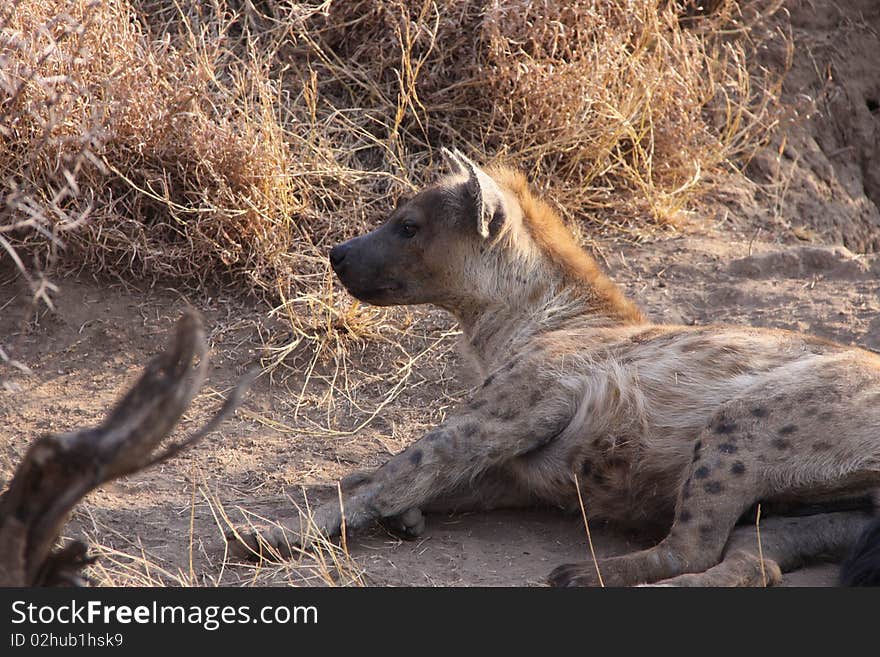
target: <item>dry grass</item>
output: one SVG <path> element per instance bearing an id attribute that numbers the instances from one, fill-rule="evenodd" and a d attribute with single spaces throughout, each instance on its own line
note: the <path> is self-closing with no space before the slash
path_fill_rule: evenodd
<path id="1" fill-rule="evenodd" d="M 375 149 L 369 139 L 357 145 L 384 166 L 418 181 L 426 152 L 430 161 L 437 144 L 460 143 L 525 169 L 571 218 L 602 223 L 675 223 L 718 176 L 762 141 L 775 122 L 773 81 L 747 68 L 748 30 L 737 2 L 716 2 L 712 15 L 683 20 L 680 4 L 656 0 L 556 2 L 487 2 L 410 0 L 331 3 L 296 33 L 299 51 L 324 82 L 323 95 L 330 107 L 357 107 L 358 132 L 375 136 Z"/>
<path id="2" fill-rule="evenodd" d="M 33 190 L 26 198 L 37 206 L 36 212 L 57 236 L 64 234 L 70 261 L 94 270 L 127 277 L 172 277 L 202 283 L 211 276 L 245 276 L 255 285 L 268 286 L 277 274 L 277 262 L 291 249 L 290 221 L 296 207 L 287 192 L 289 155 L 282 130 L 273 115 L 276 96 L 266 75 L 250 76 L 247 69 L 226 66 L 227 80 L 218 80 L 218 62 L 223 56 L 221 42 L 202 33 L 191 33 L 189 42 L 179 47 L 147 38 L 129 4 L 120 0 L 100 3 L 20 0 L 2 30 L 7 44 L 4 74 L 16 104 L 4 108 L 6 128 L 3 143 L 4 179 L 16 181 L 19 190 Z M 69 183 L 61 198 L 48 196 L 60 177 Z M 78 230 L 71 230 L 69 216 L 75 217 Z M 248 62 L 257 71 L 261 63 Z"/>
<path id="3" fill-rule="evenodd" d="M 0 178 L 11 192 L 0 225 L 3 246 L 37 262 L 20 267 L 36 277 L 65 245 L 63 264 L 124 278 L 168 279 L 193 286 L 227 283 L 273 300 L 295 329 L 311 338 L 338 324 L 348 332 L 373 321 L 368 312 L 340 310 L 323 256 L 327 246 L 376 222 L 396 195 L 433 177 L 435 148 L 450 143 L 516 164 L 534 177 L 571 219 L 629 227 L 678 222 L 715 180 L 759 143 L 773 125 L 773 92 L 746 67 L 747 34 L 737 2 L 721 2 L 711 16 L 683 20 L 677 3 L 654 0 L 602 0 L 586 2 L 473 2 L 466 0 L 315 2 L 200 3 L 163 0 L 18 0 L 2 20 Z"/>
<path id="4" fill-rule="evenodd" d="M 137 586 L 210 587 L 232 586 L 365 586 L 364 568 L 349 554 L 345 541 L 340 545 L 323 534 L 315 527 L 308 503 L 303 509 L 290 498 L 291 505 L 298 510 L 303 532 L 311 540 L 307 548 L 292 548 L 293 558 L 284 558 L 270 549 L 251 562 L 230 561 L 225 534 L 281 525 L 238 506 L 230 513 L 206 481 L 194 487 L 188 511 L 193 520 L 198 506 L 205 506 L 214 521 L 217 535 L 198 536 L 191 522 L 188 555 L 173 561 L 144 546 L 140 537 L 130 537 L 121 533 L 111 525 L 97 521 L 88 504 L 82 506 L 77 513 L 89 544 L 90 553 L 97 561 L 87 569 L 86 575 L 93 585 L 118 587 Z M 206 547 L 207 542 L 217 543 L 222 541 L 227 547 L 218 551 Z"/>

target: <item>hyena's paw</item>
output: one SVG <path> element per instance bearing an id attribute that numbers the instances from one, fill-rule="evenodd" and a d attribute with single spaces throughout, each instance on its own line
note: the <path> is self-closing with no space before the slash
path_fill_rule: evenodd
<path id="1" fill-rule="evenodd" d="M 565 564 L 554 569 L 548 577 L 548 582 L 550 586 L 559 587 L 586 587 L 601 586 L 597 573 L 596 565 L 592 562 L 581 562 L 583 563 Z"/>
<path id="2" fill-rule="evenodd" d="M 341 530 L 342 516 L 337 504 L 331 503 L 319 507 L 309 516 L 301 515 L 298 523 L 294 519 L 292 528 L 285 527 L 280 524 L 240 527 L 227 531 L 226 536 L 229 546 L 229 553 L 234 558 L 251 561 L 260 560 L 286 560 L 300 556 L 319 545 L 334 541 L 339 535 Z"/>
<path id="3" fill-rule="evenodd" d="M 425 527 L 425 519 L 420 509 L 416 508 L 411 508 L 400 515 L 381 519 L 380 522 L 385 529 L 394 535 L 405 540 L 413 540 L 420 536 L 424 531 Z"/>
<path id="4" fill-rule="evenodd" d="M 251 526 L 232 529 L 226 532 L 226 538 L 229 550 L 229 556 L 236 560 L 249 561 L 267 560 L 272 561 L 291 559 L 294 555 L 299 554 L 304 547 L 304 540 L 293 531 L 277 525 L 259 527 Z"/>

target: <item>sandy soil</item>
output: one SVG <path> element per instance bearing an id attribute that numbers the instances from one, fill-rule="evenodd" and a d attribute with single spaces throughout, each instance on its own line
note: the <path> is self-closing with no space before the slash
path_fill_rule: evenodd
<path id="1" fill-rule="evenodd" d="M 590 558 L 581 519 L 543 510 L 429 517 L 425 535 L 415 542 L 402 542 L 377 529 L 349 541 L 350 560 L 312 561 L 260 568 L 223 563 L 222 513 L 238 521 L 246 514 L 275 519 L 293 518 L 306 490 L 310 504 L 336 494 L 334 481 L 354 470 L 375 467 L 437 422 L 467 393 L 469 379 L 455 358 L 455 327 L 443 313 L 419 309 L 393 313 L 370 340 L 347 342 L 346 368 L 338 368 L 331 352 L 314 359 L 314 344 L 303 344 L 291 353 L 284 366 L 258 380 L 242 408 L 221 432 L 172 462 L 99 489 L 75 513 L 66 535 L 87 539 L 102 558 L 91 575 L 101 584 L 323 584 L 329 581 L 400 585 L 537 585 L 558 564 Z M 790 2 L 791 28 L 800 48 L 785 93 L 793 103 L 798 95 L 810 96 L 808 118 L 792 124 L 751 165 L 752 188 L 720 190 L 717 212 L 693 218 L 685 230 L 636 245 L 603 242 L 601 256 L 608 270 L 656 321 L 692 324 L 731 323 L 795 329 L 846 343 L 880 349 L 880 256 L 870 254 L 880 246 L 880 222 L 877 156 L 880 149 L 880 72 L 853 53 L 879 52 L 880 9 L 873 0 L 855 0 L 814 10 L 811 2 Z M 94 424 L 150 356 L 158 351 L 187 300 L 170 286 L 144 289 L 85 278 L 62 280 L 57 312 L 34 312 L 11 270 L 0 270 L 0 335 L 3 345 L 31 370 L 0 369 L 0 476 L 7 476 L 34 436 Z M 264 341 L 280 346 L 293 338 L 257 304 L 203 292 L 189 300 L 205 314 L 213 355 L 209 384 L 185 419 L 182 430 L 204 417 L 234 380 L 261 358 Z M 624 535 L 598 525 L 592 534 L 599 555 L 620 553 L 649 543 L 657 537 Z M 786 575 L 786 585 L 833 585 L 835 566 L 817 565 Z M 769 67 L 782 56 L 771 44 L 763 55 Z"/>

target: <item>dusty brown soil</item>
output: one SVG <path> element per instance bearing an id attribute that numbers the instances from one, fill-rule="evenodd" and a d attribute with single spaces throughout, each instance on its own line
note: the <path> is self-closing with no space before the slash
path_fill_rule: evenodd
<path id="1" fill-rule="evenodd" d="M 589 559 L 581 518 L 543 510 L 429 517 L 425 535 L 415 542 L 401 542 L 377 529 L 349 541 L 350 560 L 301 562 L 260 568 L 224 563 L 223 513 L 238 522 L 247 514 L 274 519 L 292 518 L 305 490 L 311 503 L 335 495 L 335 480 L 354 470 L 376 466 L 435 424 L 468 392 L 469 378 L 456 359 L 454 325 L 441 312 L 419 309 L 391 314 L 370 340 L 346 340 L 347 358 L 338 361 L 327 350 L 316 360 L 314 343 L 300 345 L 280 368 L 258 380 L 242 408 L 219 433 L 170 463 L 99 489 L 75 513 L 66 535 L 86 538 L 102 556 L 92 575 L 99 584 L 323 584 L 329 581 L 400 585 L 537 585 L 558 564 Z M 726 206 L 691 221 L 686 230 L 637 245 L 603 244 L 602 259 L 608 270 L 656 321 L 692 324 L 731 323 L 797 329 L 845 343 L 880 349 L 880 254 L 880 184 L 878 176 L 880 71 L 877 60 L 880 7 L 872 0 L 853 0 L 847 3 L 788 2 L 798 53 L 784 93 L 793 102 L 801 98 L 811 117 L 792 124 L 750 167 L 753 188 L 721 190 Z M 7 477 L 34 436 L 94 424 L 151 355 L 158 351 L 187 300 L 174 289 L 157 286 L 147 290 L 83 278 L 62 280 L 56 312 L 32 312 L 28 293 L 9 270 L 0 270 L 0 342 L 31 372 L 0 368 L 0 476 Z M 204 292 L 189 299 L 204 313 L 214 355 L 208 386 L 185 419 L 183 429 L 205 415 L 242 372 L 261 359 L 263 343 L 285 344 L 285 326 L 268 318 L 263 306 Z M 599 555 L 629 551 L 657 537 L 624 535 L 597 525 L 592 534 Z M 786 575 L 787 585 L 833 585 L 836 566 L 817 565 Z M 771 44 L 763 56 L 770 67 L 781 56 Z"/>

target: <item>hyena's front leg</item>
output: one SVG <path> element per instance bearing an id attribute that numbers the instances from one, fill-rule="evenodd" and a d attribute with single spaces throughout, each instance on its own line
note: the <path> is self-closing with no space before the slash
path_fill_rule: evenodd
<path id="1" fill-rule="evenodd" d="M 502 491 L 495 475 L 507 461 L 549 443 L 566 427 L 570 417 L 568 404 L 549 402 L 533 398 L 529 413 L 524 413 L 512 403 L 499 404 L 490 390 L 484 389 L 464 411 L 450 418 L 373 472 L 342 480 L 342 501 L 335 499 L 317 508 L 310 518 L 300 518 L 299 527 L 277 528 L 267 532 L 238 531 L 235 538 L 253 553 L 262 553 L 261 548 L 268 547 L 286 558 L 308 539 L 308 534 L 335 537 L 342 531 L 343 517 L 346 530 L 355 529 L 374 521 L 386 520 L 410 532 L 420 524 L 420 509 L 458 506 L 457 502 L 465 498 L 479 500 L 481 493 L 507 500 L 517 491 Z M 486 497 L 482 506 L 492 502 Z"/>
<path id="2" fill-rule="evenodd" d="M 517 492 L 500 489 L 497 471 L 507 461 L 548 443 L 566 427 L 568 418 L 555 409 L 547 409 L 546 415 L 538 411 L 525 416 L 505 410 L 462 414 L 451 418 L 384 464 L 371 475 L 362 478 L 347 492 L 343 484 L 343 508 L 347 527 L 355 528 L 375 519 L 398 517 L 412 509 L 456 507 L 466 500 L 477 501 L 482 494 L 489 495 L 480 502 L 485 506 L 495 499 L 509 501 Z M 331 519 L 325 526 L 329 533 L 337 535 L 341 522 L 340 505 L 332 502 L 320 509 L 321 519 Z"/>
<path id="3" fill-rule="evenodd" d="M 421 535 L 425 527 L 425 520 L 423 512 L 438 513 L 451 513 L 469 511 L 489 511 L 502 508 L 507 509 L 527 507 L 535 503 L 535 495 L 509 469 L 502 466 L 490 469 L 464 482 L 452 492 L 441 495 L 432 500 L 423 508 L 412 508 L 396 516 L 379 518 L 379 521 L 386 530 L 399 537 L 408 540 L 414 539 Z"/>

